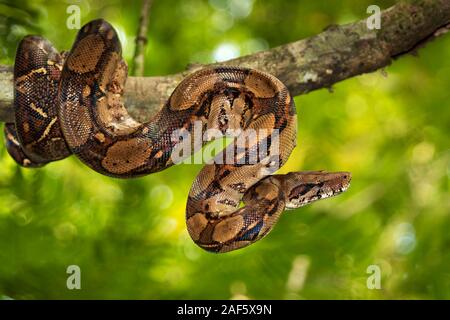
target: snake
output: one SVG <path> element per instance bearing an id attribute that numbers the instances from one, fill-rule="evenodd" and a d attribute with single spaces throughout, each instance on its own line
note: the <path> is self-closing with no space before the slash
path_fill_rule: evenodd
<path id="1" fill-rule="evenodd" d="M 349 172 L 308 171 L 279 174 L 274 173 L 284 165 L 296 145 L 297 133 L 297 114 L 293 98 L 282 81 L 268 73 L 245 67 L 220 65 L 204 68 L 187 75 L 177 86 L 156 114 L 146 123 L 138 122 L 128 114 L 123 97 L 128 68 L 122 56 L 121 44 L 114 28 L 106 20 L 98 19 L 89 22 L 80 28 L 70 52 L 58 52 L 48 40 L 40 36 L 27 36 L 20 41 L 16 53 L 14 68 L 14 122 L 4 124 L 4 131 L 7 151 L 20 166 L 34 168 L 74 155 L 86 165 L 101 174 L 117 178 L 134 178 L 161 171 L 177 163 L 172 154 L 181 145 L 191 147 L 191 153 L 182 154 L 183 159 L 201 149 L 209 140 L 192 141 L 196 127 L 201 134 L 220 133 L 232 140 L 210 163 L 205 163 L 192 184 L 186 203 L 186 224 L 189 235 L 198 246 L 208 251 L 218 253 L 231 251 L 245 247 L 265 237 L 273 228 L 282 213 L 343 192 L 349 187 L 351 176 Z"/>

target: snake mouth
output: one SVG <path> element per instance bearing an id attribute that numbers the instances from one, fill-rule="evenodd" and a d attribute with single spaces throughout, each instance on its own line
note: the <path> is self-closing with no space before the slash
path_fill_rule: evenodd
<path id="1" fill-rule="evenodd" d="M 347 185 L 339 189 L 338 193 L 340 193 L 344 192 L 350 187 L 350 183 L 347 184 Z"/>

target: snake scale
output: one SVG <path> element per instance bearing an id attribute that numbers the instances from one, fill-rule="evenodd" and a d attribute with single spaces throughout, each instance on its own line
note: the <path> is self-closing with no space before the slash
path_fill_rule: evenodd
<path id="1" fill-rule="evenodd" d="M 287 160 L 296 144 L 297 121 L 294 101 L 284 84 L 272 75 L 252 69 L 226 66 L 202 69 L 187 76 L 176 88 L 157 114 L 148 123 L 139 123 L 128 114 L 122 100 L 123 90 L 127 75 L 127 66 L 121 55 L 121 45 L 115 30 L 108 22 L 101 19 L 89 22 L 80 29 L 70 52 L 59 53 L 49 41 L 39 36 L 27 36 L 20 43 L 17 50 L 14 69 L 15 106 L 15 123 L 7 123 L 4 128 L 7 150 L 17 163 L 25 167 L 38 167 L 74 154 L 85 164 L 101 174 L 121 178 L 132 178 L 160 171 L 174 164 L 171 154 L 179 141 L 172 138 L 176 129 L 191 133 L 196 122 L 200 122 L 202 132 L 213 129 L 226 135 L 233 129 L 263 129 L 254 142 L 246 144 L 244 149 L 238 149 L 231 143 L 217 157 L 231 156 L 232 161 L 208 163 L 204 166 L 193 183 L 187 200 L 186 219 L 189 234 L 196 244 L 207 251 L 226 252 L 244 247 L 264 237 L 273 227 L 284 210 L 293 209 L 340 193 L 348 189 L 351 173 L 315 171 L 274 174 Z M 264 144 L 266 152 L 253 163 L 248 161 Z M 277 131 L 278 151 L 272 136 Z M 202 147 L 203 142 L 193 146 L 195 151 Z"/>

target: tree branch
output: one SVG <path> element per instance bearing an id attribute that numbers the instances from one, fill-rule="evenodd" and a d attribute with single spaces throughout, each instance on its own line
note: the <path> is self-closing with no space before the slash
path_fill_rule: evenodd
<path id="1" fill-rule="evenodd" d="M 152 0 L 143 0 L 139 22 L 138 33 L 137 32 L 135 52 L 133 59 L 133 75 L 138 76 L 144 76 L 145 47 L 147 43 L 147 37 L 148 23 L 151 5 L 152 5 Z"/>
<path id="2" fill-rule="evenodd" d="M 276 76 L 286 84 L 292 95 L 297 95 L 321 88 L 330 88 L 333 84 L 348 78 L 382 68 L 390 64 L 392 60 L 405 54 L 413 52 L 427 41 L 447 32 L 450 26 L 450 0 L 417 0 L 412 2 L 403 2 L 381 12 L 381 30 L 369 30 L 366 25 L 366 19 L 346 25 L 329 27 L 318 35 L 246 56 L 220 63 L 220 65 L 233 65 L 249 67 L 268 72 Z M 179 82 L 189 73 L 205 66 L 190 66 L 186 71 L 171 75 L 154 77 L 129 77 L 125 89 L 125 104 L 131 115 L 141 121 L 148 119 L 157 112 Z M 13 89 L 11 67 L 0 65 L 0 121 L 12 121 L 12 113 Z"/>

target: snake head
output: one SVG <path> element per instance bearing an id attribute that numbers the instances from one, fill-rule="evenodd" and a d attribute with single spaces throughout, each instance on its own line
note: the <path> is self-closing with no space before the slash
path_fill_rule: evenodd
<path id="1" fill-rule="evenodd" d="M 351 176 L 351 172 L 336 172 L 314 171 L 308 172 L 293 172 L 286 175 L 287 178 L 285 182 L 286 209 L 294 209 L 318 200 L 328 198 L 339 194 L 347 190 L 350 184 Z"/>

